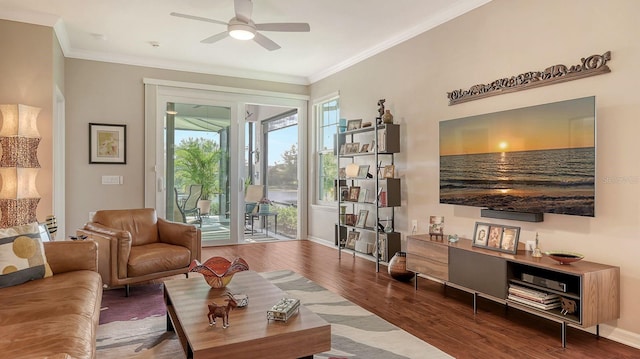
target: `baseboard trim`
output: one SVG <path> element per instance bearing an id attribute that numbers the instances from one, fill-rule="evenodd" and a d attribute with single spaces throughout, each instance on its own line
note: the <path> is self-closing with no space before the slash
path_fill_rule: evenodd
<path id="1" fill-rule="evenodd" d="M 311 236 L 307 236 L 307 240 L 309 240 L 316 243 L 327 246 L 327 247 L 336 248 L 336 246 L 333 242 L 322 239 L 317 237 Z"/>
<path id="2" fill-rule="evenodd" d="M 640 333 L 636 333 L 604 324 L 600 325 L 600 335 L 603 337 L 616 342 L 630 346 L 635 348 L 640 349 Z"/>

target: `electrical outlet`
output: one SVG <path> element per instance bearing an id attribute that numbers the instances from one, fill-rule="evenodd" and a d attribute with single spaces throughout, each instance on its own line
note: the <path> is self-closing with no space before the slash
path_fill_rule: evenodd
<path id="1" fill-rule="evenodd" d="M 526 251 L 533 251 L 535 247 L 535 241 L 531 240 L 527 241 L 526 242 Z"/>

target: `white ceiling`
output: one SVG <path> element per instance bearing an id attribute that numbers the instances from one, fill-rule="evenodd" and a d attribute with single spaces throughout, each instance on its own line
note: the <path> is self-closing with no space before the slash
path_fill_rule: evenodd
<path id="1" fill-rule="evenodd" d="M 308 85 L 486 3 L 491 0 L 254 0 L 253 21 L 257 23 L 280 22 L 308 22 L 312 31 L 308 33 L 262 32 L 283 48 L 275 51 L 268 51 L 252 41 L 241 41 L 229 38 L 213 44 L 199 43 L 205 38 L 226 30 L 225 26 L 170 16 L 171 11 L 226 21 L 234 17 L 233 0 L 0 0 L 0 18 L 54 27 L 66 57 L 128 64 Z M 151 42 L 156 42 L 160 45 L 154 48 Z"/>

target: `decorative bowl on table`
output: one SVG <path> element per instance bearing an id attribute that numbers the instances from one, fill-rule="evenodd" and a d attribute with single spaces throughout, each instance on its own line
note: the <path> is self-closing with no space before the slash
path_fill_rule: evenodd
<path id="1" fill-rule="evenodd" d="M 196 260 L 192 262 L 189 268 L 189 272 L 196 272 L 202 274 L 206 282 L 213 288 L 223 288 L 227 286 L 235 273 L 250 269 L 246 261 L 240 257 L 236 258 L 232 261 L 230 261 L 223 257 L 211 257 L 202 264 Z"/>
<path id="2" fill-rule="evenodd" d="M 546 255 L 562 264 L 569 264 L 573 262 L 576 262 L 583 259 L 585 257 L 581 254 L 572 252 L 560 251 L 550 251 L 545 253 Z"/>

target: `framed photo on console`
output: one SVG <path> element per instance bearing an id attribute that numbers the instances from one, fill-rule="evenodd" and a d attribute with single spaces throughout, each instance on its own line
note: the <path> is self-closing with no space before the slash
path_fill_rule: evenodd
<path id="1" fill-rule="evenodd" d="M 520 227 L 509 226 L 489 223 L 476 222 L 474 231 L 473 246 L 507 253 L 516 254 L 518 246 Z"/>

